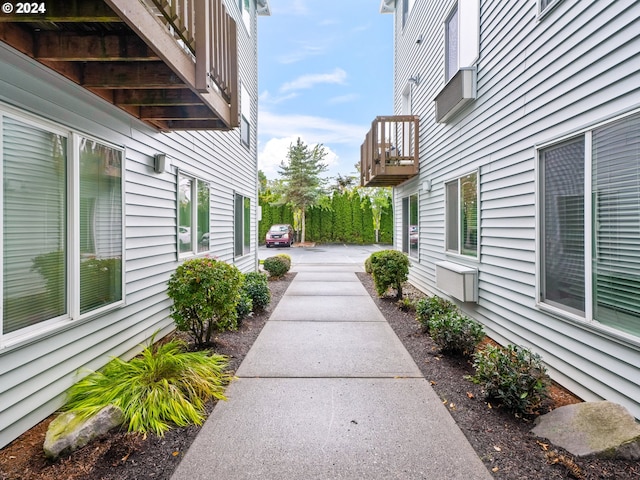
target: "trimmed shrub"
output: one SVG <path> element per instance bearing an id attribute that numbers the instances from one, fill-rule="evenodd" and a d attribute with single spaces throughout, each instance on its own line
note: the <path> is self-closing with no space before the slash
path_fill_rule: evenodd
<path id="1" fill-rule="evenodd" d="M 271 295 L 268 284 L 268 279 L 266 274 L 259 272 L 250 272 L 244 275 L 244 280 L 243 291 L 251 298 L 253 310 L 261 310 L 267 307 L 271 300 Z"/>
<path id="2" fill-rule="evenodd" d="M 230 376 L 224 371 L 228 364 L 228 358 L 221 355 L 210 355 L 207 351 L 187 352 L 187 345 L 181 341 L 173 341 L 160 345 L 152 345 L 145 348 L 141 355 L 128 362 L 115 358 L 99 372 L 93 372 L 72 386 L 67 393 L 68 399 L 64 409 L 73 412 L 81 418 L 87 418 L 111 403 L 122 410 L 130 431 L 142 433 L 152 432 L 161 436 L 173 425 L 182 426 L 202 424 L 205 417 L 205 402 L 211 398 L 224 399 L 224 387 L 230 382 Z"/>
<path id="3" fill-rule="evenodd" d="M 441 315 L 445 315 L 456 311 L 456 306 L 451 302 L 436 295 L 422 298 L 416 303 L 416 318 L 423 328 L 424 332 L 428 333 L 430 329 L 429 326 L 430 319 Z"/>
<path id="4" fill-rule="evenodd" d="M 178 330 L 188 332 L 198 347 L 211 343 L 212 334 L 216 331 L 233 330 L 237 328 L 237 305 L 240 299 L 243 275 L 236 267 L 221 261 L 205 257 L 188 260 L 181 264 L 172 275 L 168 283 L 168 295 L 174 302 L 172 307 L 171 314 Z"/>
<path id="5" fill-rule="evenodd" d="M 503 347 L 497 347 L 488 344 L 484 349 L 477 352 L 474 356 L 474 366 L 477 372 L 470 379 L 475 383 L 481 385 L 485 392 L 486 398 L 499 400 L 506 408 L 518 413 L 532 414 L 538 411 L 547 397 L 550 384 L 550 379 L 539 355 L 532 352 L 527 348 L 510 345 Z"/>
<path id="6" fill-rule="evenodd" d="M 370 257 L 371 263 L 372 274 L 376 290 L 379 297 L 382 297 L 390 287 L 396 289 L 396 299 L 402 299 L 402 283 L 406 281 L 408 277 L 409 263 L 408 257 L 402 252 L 395 250 L 382 250 L 377 252 L 372 253 Z"/>
<path id="7" fill-rule="evenodd" d="M 288 272 L 290 267 L 290 262 L 285 258 L 280 255 L 270 257 L 266 258 L 263 263 L 263 268 L 269 273 L 270 277 L 277 278 L 282 276 Z"/>
<path id="8" fill-rule="evenodd" d="M 365 260 L 364 264 L 365 272 L 368 274 L 372 274 L 372 269 L 371 256 L 370 256 Z"/>
<path id="9" fill-rule="evenodd" d="M 240 326 L 242 320 L 248 316 L 253 313 L 253 302 L 251 298 L 246 291 L 242 290 L 240 294 L 239 300 L 236 307 L 237 319 L 237 325 Z"/>
<path id="10" fill-rule="evenodd" d="M 282 253 L 278 254 L 276 256 L 286 262 L 287 266 L 287 270 L 289 270 L 291 266 L 292 261 L 291 257 L 288 254 Z"/>
<path id="11" fill-rule="evenodd" d="M 484 332 L 482 326 L 477 322 L 455 311 L 449 313 L 432 317 L 429 323 L 430 329 L 430 335 L 442 352 L 469 356 L 473 354 L 477 346 L 484 337 Z"/>

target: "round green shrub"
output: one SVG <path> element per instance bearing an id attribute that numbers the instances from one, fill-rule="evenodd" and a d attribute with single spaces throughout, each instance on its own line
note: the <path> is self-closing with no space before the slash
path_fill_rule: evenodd
<path id="1" fill-rule="evenodd" d="M 244 279 L 243 291 L 251 298 L 253 310 L 261 310 L 267 307 L 271 300 L 271 295 L 268 283 L 268 279 L 266 274 L 259 272 L 250 272 L 245 274 Z"/>
<path id="2" fill-rule="evenodd" d="M 291 258 L 288 254 L 282 253 L 275 255 L 279 258 L 280 258 L 287 263 L 288 269 L 290 269 L 292 263 L 292 259 Z"/>
<path id="3" fill-rule="evenodd" d="M 171 315 L 178 330 L 188 332 L 198 346 L 209 344 L 215 331 L 233 330 L 237 328 L 237 305 L 240 300 L 241 290 L 243 279 L 242 273 L 235 267 L 224 262 L 206 257 L 188 260 L 181 264 L 171 276 L 168 285 L 168 295 L 173 301 Z"/>
<path id="4" fill-rule="evenodd" d="M 290 262 L 285 258 L 279 255 L 276 255 L 265 259 L 263 264 L 263 268 L 269 273 L 270 277 L 276 278 L 282 276 L 288 272 L 290 267 Z"/>
<path id="5" fill-rule="evenodd" d="M 372 274 L 372 267 L 371 260 L 371 256 L 370 256 L 365 260 L 364 265 L 365 273 Z"/>
<path id="6" fill-rule="evenodd" d="M 484 337 L 484 332 L 481 324 L 455 311 L 449 313 L 432 317 L 429 323 L 430 327 L 430 335 L 436 344 L 445 353 L 457 354 L 465 356 L 469 356 L 473 354 L 477 346 Z"/>
<path id="7" fill-rule="evenodd" d="M 372 273 L 375 286 L 378 296 L 382 297 L 390 287 L 394 288 L 397 292 L 396 296 L 397 300 L 402 298 L 402 284 L 408 279 L 409 263 L 408 257 L 400 251 L 388 249 L 375 252 L 370 256 Z"/>
<path id="8" fill-rule="evenodd" d="M 248 316 L 253 312 L 253 303 L 252 298 L 248 295 L 246 291 L 242 290 L 236 308 L 237 317 L 237 321 L 238 327 L 242 320 Z"/>
<path id="9" fill-rule="evenodd" d="M 475 353 L 474 358 L 475 375 L 470 378 L 475 383 L 481 385 L 485 393 L 486 398 L 497 400 L 509 409 L 518 413 L 532 414 L 538 411 L 547 397 L 550 384 L 550 379 L 539 355 L 526 348 L 510 345 L 503 347 L 496 347 L 488 344 L 485 348 Z"/>
<path id="10" fill-rule="evenodd" d="M 430 329 L 429 326 L 430 319 L 438 316 L 447 314 L 455 311 L 456 309 L 455 305 L 450 301 L 436 295 L 422 298 L 416 303 L 416 318 L 423 328 L 424 332 L 428 333 Z"/>

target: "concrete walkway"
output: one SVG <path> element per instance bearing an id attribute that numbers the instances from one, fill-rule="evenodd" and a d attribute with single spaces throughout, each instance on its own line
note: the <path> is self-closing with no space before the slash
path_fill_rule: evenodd
<path id="1" fill-rule="evenodd" d="M 172 480 L 220 479 L 225 480 L 255 479 L 278 480 L 319 479 L 452 479 L 471 480 L 492 478 L 354 273 L 362 270 L 361 264 L 327 265 L 293 265 L 297 274 L 237 372 L 237 379 L 227 389 L 228 402 L 219 402 L 174 474 Z"/>

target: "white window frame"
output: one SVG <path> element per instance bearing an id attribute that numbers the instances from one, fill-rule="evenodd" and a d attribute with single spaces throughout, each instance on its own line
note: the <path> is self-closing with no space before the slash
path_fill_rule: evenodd
<path id="1" fill-rule="evenodd" d="M 238 5 L 241 16 L 247 33 L 251 36 L 251 12 L 250 12 L 252 0 L 238 0 Z M 246 2 L 250 5 L 245 5 Z"/>
<path id="2" fill-rule="evenodd" d="M 183 259 L 200 255 L 205 255 L 211 251 L 211 234 L 209 238 L 209 249 L 198 252 L 198 216 L 198 182 L 204 183 L 209 190 L 209 234 L 211 231 L 211 185 L 208 181 L 182 170 L 178 170 L 176 198 L 176 247 L 179 259 Z M 190 250 L 181 253 L 180 244 L 180 212 L 179 208 L 180 194 L 180 186 L 182 178 L 191 180 L 191 203 Z"/>
<path id="3" fill-rule="evenodd" d="M 404 29 L 407 23 L 412 10 L 415 3 L 415 0 L 402 0 L 402 28 Z"/>
<path id="4" fill-rule="evenodd" d="M 445 85 L 454 77 L 459 70 L 473 67 L 479 59 L 480 11 L 480 0 L 456 0 L 445 16 L 443 22 L 444 50 L 444 64 Z M 448 43 L 448 23 L 452 16 L 457 12 L 457 65 L 455 71 L 448 72 L 448 63 L 450 49 Z"/>
<path id="5" fill-rule="evenodd" d="M 402 198 L 402 218 L 401 222 L 402 236 L 402 241 L 401 250 L 408 255 L 409 258 L 419 261 L 420 255 L 420 196 L 418 192 L 414 192 L 407 195 Z M 418 236 L 417 237 L 417 243 L 415 249 L 415 255 L 412 254 L 411 241 L 411 216 L 412 212 L 411 207 L 411 198 L 415 196 L 416 200 L 417 218 L 417 224 L 416 224 Z M 406 208 L 406 215 L 405 212 L 405 207 L 404 202 L 407 201 Z"/>
<path id="6" fill-rule="evenodd" d="M 480 224 L 480 171 L 476 169 L 451 178 L 444 182 L 445 224 L 444 247 L 446 254 L 465 259 L 475 260 L 479 260 L 480 254 L 480 233 L 481 229 Z M 460 202 L 460 198 L 462 194 L 461 181 L 465 177 L 476 174 L 476 250 L 474 255 L 464 254 L 462 246 L 462 230 L 460 214 L 461 209 Z M 457 197 L 456 220 L 457 250 L 452 250 L 448 248 L 449 232 L 449 228 L 451 220 L 448 216 L 449 206 L 449 202 L 447 192 L 447 185 L 457 181 L 458 194 Z"/>
<path id="7" fill-rule="evenodd" d="M 537 212 L 536 213 L 536 267 L 535 272 L 536 308 L 580 325 L 587 325 L 591 328 L 604 332 L 614 337 L 640 345 L 640 337 L 601 323 L 593 318 L 593 268 L 592 264 L 593 244 L 593 206 L 592 195 L 593 191 L 592 178 L 592 132 L 599 128 L 631 116 L 640 114 L 640 110 L 634 110 L 569 134 L 535 145 L 535 167 Z M 555 304 L 544 302 L 542 298 L 544 260 L 542 242 L 542 234 L 544 230 L 542 226 L 543 216 L 541 212 L 544 201 L 543 179 L 541 177 L 541 152 L 546 149 L 574 139 L 584 135 L 585 148 L 584 169 L 584 219 L 585 241 L 584 245 L 585 305 L 584 315 L 577 313 L 573 310 L 561 307 Z"/>
<path id="8" fill-rule="evenodd" d="M 240 138 L 241 142 L 245 147 L 250 148 L 251 144 L 251 98 L 245 86 L 241 82 L 241 108 L 240 131 Z"/>
<path id="9" fill-rule="evenodd" d="M 4 169 L 3 134 L 4 129 L 3 118 L 9 117 L 38 129 L 65 137 L 67 141 L 66 152 L 66 180 L 67 196 L 65 210 L 67 225 L 67 243 L 66 248 L 67 260 L 65 266 L 67 276 L 66 285 L 66 313 L 60 316 L 39 322 L 7 334 L 3 333 L 3 320 L 0 320 L 0 349 L 9 347 L 59 328 L 71 322 L 75 322 L 103 314 L 104 312 L 119 308 L 126 304 L 125 261 L 126 254 L 125 245 L 125 225 L 126 205 L 125 201 L 126 169 L 127 152 L 124 146 L 114 144 L 103 139 L 65 127 L 35 115 L 30 114 L 7 105 L 0 104 L 0 163 Z M 121 243 L 120 248 L 122 253 L 121 274 L 121 299 L 117 301 L 82 314 L 80 312 L 80 157 L 80 139 L 87 139 L 121 152 L 122 157 L 120 185 L 121 191 Z M 4 212 L 4 185 L 0 181 L 0 206 Z M 0 242 L 0 271 L 4 272 L 3 264 L 4 242 Z M 0 233 L 4 233 L 4 214 L 0 218 Z M 4 318 L 4 299 L 0 304 L 0 319 Z M 4 273 L 0 277 L 0 291 L 4 286 Z"/>
<path id="10" fill-rule="evenodd" d="M 246 214 L 244 204 L 245 200 L 249 200 L 249 222 L 251 222 L 251 204 L 252 202 L 251 197 L 235 190 L 234 195 L 234 226 L 233 230 L 234 234 L 234 257 L 237 258 L 250 254 L 253 250 L 252 245 L 252 229 L 250 227 L 248 243 L 245 235 L 245 228 Z M 238 202 L 240 199 L 241 211 L 241 219 L 238 223 Z M 240 236 L 242 241 L 242 247 L 240 253 L 238 250 L 238 236 Z"/>
<path id="11" fill-rule="evenodd" d="M 538 18 L 542 18 L 548 14 L 560 4 L 563 0 L 548 0 L 545 5 L 543 0 L 538 0 L 537 5 L 538 3 Z"/>

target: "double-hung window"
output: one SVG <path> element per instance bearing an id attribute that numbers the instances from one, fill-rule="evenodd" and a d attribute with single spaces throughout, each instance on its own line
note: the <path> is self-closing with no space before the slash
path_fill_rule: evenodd
<path id="1" fill-rule="evenodd" d="M 540 207 L 539 264 L 539 299 L 540 303 L 585 319 L 639 336 L 640 332 L 640 113 L 593 128 L 574 138 L 539 150 Z"/>
<path id="2" fill-rule="evenodd" d="M 403 0 L 402 3 L 402 23 L 403 29 L 406 24 L 407 20 L 415 2 L 415 0 Z"/>
<path id="3" fill-rule="evenodd" d="M 31 333 L 60 321 L 79 318 L 123 301 L 123 176 L 124 150 L 37 120 L 9 114 L 0 114 L 3 216 L 0 225 L 2 233 L 2 319 L 0 339 Z"/>
<path id="4" fill-rule="evenodd" d="M 250 128 L 251 124 L 250 123 L 251 114 L 250 96 L 244 85 L 241 85 L 241 112 L 240 133 L 241 143 L 247 147 L 250 147 Z"/>
<path id="5" fill-rule="evenodd" d="M 237 193 L 235 195 L 234 209 L 235 213 L 234 218 L 234 255 L 237 257 L 250 253 L 251 249 L 251 205 L 250 198 Z"/>
<path id="6" fill-rule="evenodd" d="M 210 247 L 210 188 L 207 182 L 185 174 L 180 173 L 179 178 L 178 205 L 178 251 L 180 255 L 193 255 L 209 251 Z"/>
<path id="7" fill-rule="evenodd" d="M 418 194 L 413 194 L 402 199 L 402 225 L 403 229 L 402 240 L 402 250 L 411 257 L 417 259 L 419 256 L 419 209 Z"/>
<path id="8" fill-rule="evenodd" d="M 472 257 L 478 257 L 478 172 L 474 172 L 446 183 L 445 188 L 445 240 L 447 252 Z"/>
<path id="9" fill-rule="evenodd" d="M 245 25 L 247 31 L 250 36 L 251 34 L 251 21 L 250 4 L 251 0 L 238 0 L 238 4 L 240 12 L 241 12 L 243 21 Z"/>

